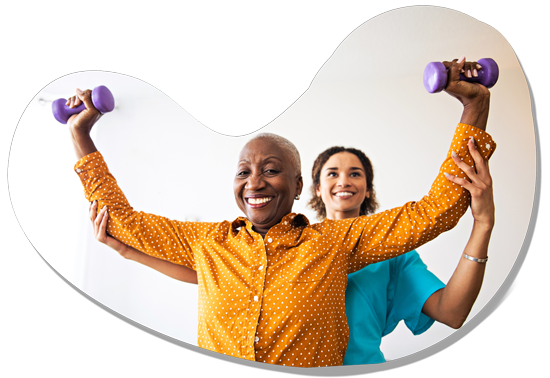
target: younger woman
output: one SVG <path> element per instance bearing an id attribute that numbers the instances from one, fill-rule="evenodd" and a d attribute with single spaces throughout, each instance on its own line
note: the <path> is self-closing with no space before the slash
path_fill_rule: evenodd
<path id="1" fill-rule="evenodd" d="M 453 328 L 459 328 L 465 321 L 480 290 L 484 274 L 488 243 L 494 222 L 494 207 L 490 177 L 487 161 L 477 169 L 477 174 L 469 175 L 472 181 L 483 194 L 479 197 L 475 196 L 471 205 L 474 222 L 472 233 L 455 272 L 446 286 L 428 269 L 415 250 L 398 257 L 371 265 L 349 275 L 345 298 L 350 337 L 343 365 L 369 364 L 385 362 L 384 356 L 380 350 L 381 338 L 394 330 L 401 319 L 415 335 L 423 333 L 437 320 Z M 373 170 L 370 160 L 362 151 L 352 148 L 332 147 L 320 154 L 314 164 L 312 171 L 312 198 L 308 205 L 316 211 L 319 219 L 343 219 L 372 214 L 378 206 L 373 185 Z"/>

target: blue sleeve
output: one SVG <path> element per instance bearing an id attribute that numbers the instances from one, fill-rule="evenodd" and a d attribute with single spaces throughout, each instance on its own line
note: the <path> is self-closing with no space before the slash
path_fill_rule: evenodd
<path id="1" fill-rule="evenodd" d="M 421 334 L 431 327 L 435 320 L 422 313 L 422 309 L 426 301 L 432 294 L 446 286 L 434 274 L 430 272 L 416 251 L 412 251 L 391 260 L 391 275 L 392 277 L 388 293 L 388 313 L 384 335 L 388 334 L 394 330 L 400 320 L 404 320 L 405 324 L 411 331 L 415 335 Z"/>

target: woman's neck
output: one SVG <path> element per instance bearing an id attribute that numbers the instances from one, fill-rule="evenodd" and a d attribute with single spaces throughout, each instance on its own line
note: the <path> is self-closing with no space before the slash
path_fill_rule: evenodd
<path id="1" fill-rule="evenodd" d="M 339 220 L 358 217 L 360 214 L 360 210 L 361 209 L 357 208 L 349 211 L 334 211 L 327 209 L 327 219 L 335 220 Z"/>
<path id="2" fill-rule="evenodd" d="M 261 229 L 254 226 L 252 227 L 253 231 L 254 231 L 262 236 L 262 238 L 265 238 L 265 236 L 269 230 L 270 229 Z"/>

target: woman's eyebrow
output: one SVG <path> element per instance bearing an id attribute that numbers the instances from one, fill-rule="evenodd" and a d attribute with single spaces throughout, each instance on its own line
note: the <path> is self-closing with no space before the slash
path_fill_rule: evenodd
<path id="1" fill-rule="evenodd" d="M 350 167 L 350 170 L 357 170 L 364 171 L 364 169 L 360 167 Z M 336 167 L 329 167 L 325 168 L 325 170 L 337 170 L 340 168 Z"/>
<path id="2" fill-rule="evenodd" d="M 269 156 L 263 160 L 264 162 L 267 161 L 274 159 L 277 160 L 282 163 L 283 161 L 282 159 L 276 156 Z"/>
<path id="3" fill-rule="evenodd" d="M 280 158 L 276 156 L 269 156 L 262 160 L 264 161 L 261 162 L 265 162 L 268 161 L 272 159 L 278 160 L 279 162 L 283 163 L 283 160 Z M 250 163 L 250 161 L 246 158 L 244 158 L 240 160 L 239 163 L 245 162 L 246 163 Z"/>

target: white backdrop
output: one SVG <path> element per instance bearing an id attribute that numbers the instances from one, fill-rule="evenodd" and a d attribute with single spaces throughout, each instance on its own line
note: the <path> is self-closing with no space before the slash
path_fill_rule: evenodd
<path id="1" fill-rule="evenodd" d="M 492 93 L 488 131 L 499 145 L 491 161 L 497 216 L 483 288 L 468 319 L 472 318 L 490 301 L 510 272 L 524 240 L 533 204 L 536 172 L 535 138 L 527 82 L 510 45 L 516 48 L 536 89 L 536 6 L 466 6 L 450 8 L 421 6 L 390 10 L 391 6 L 158 6 L 8 6 L 8 96 L 9 186 L 13 209 L 8 211 L 8 367 L 196 367 L 196 355 L 139 332 L 95 308 L 62 283 L 40 260 L 26 240 L 13 214 L 36 249 L 66 279 L 106 306 L 156 331 L 196 345 L 196 286 L 177 282 L 120 257 L 117 253 L 94 241 L 80 182 L 72 169 L 75 160 L 67 130 L 51 117 L 50 100 L 74 94 L 74 89 L 106 85 L 114 92 L 117 109 L 102 118 L 94 132 L 94 140 L 132 205 L 137 209 L 179 219 L 207 221 L 232 220 L 241 214 L 233 199 L 232 183 L 237 153 L 248 138 L 225 137 L 206 128 L 198 120 L 221 133 L 246 134 L 271 121 L 306 89 L 318 69 L 352 28 L 378 14 L 347 37 L 317 75 L 309 90 L 290 108 L 262 130 L 283 135 L 295 143 L 301 154 L 305 187 L 309 189 L 311 164 L 319 152 L 332 145 L 354 146 L 365 151 L 375 166 L 375 187 L 382 210 L 421 198 L 428 190 L 438 170 L 461 115 L 460 103 L 446 94 L 429 95 L 422 86 L 422 72 L 427 62 L 465 57 L 470 61 L 490 56 L 500 64 L 500 78 Z M 536 367 L 536 242 L 520 275 L 520 285 L 497 313 L 457 345 L 413 367 Z M 469 211 L 456 228 L 417 250 L 430 269 L 445 283 L 450 278 L 469 236 L 472 223 Z M 425 349 L 455 332 L 438 323 L 423 335 L 413 336 L 402 323 L 381 345 L 388 361 Z M 315 222 L 312 212 L 304 208 L 309 192 L 293 208 Z M 90 69 L 120 72 L 89 71 L 67 74 Z"/>

